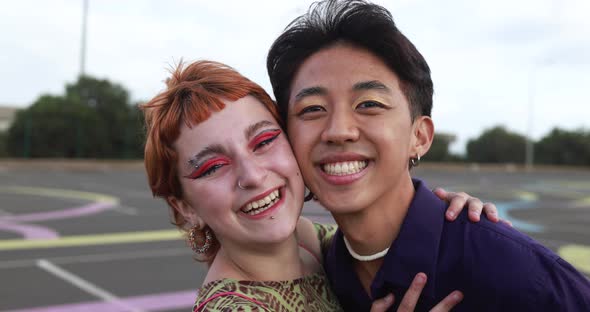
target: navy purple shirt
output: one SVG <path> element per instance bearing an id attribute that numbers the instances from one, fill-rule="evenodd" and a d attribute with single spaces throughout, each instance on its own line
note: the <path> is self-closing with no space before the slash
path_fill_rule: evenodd
<path id="1" fill-rule="evenodd" d="M 395 294 L 395 306 L 391 309 L 395 311 L 417 272 L 424 272 L 428 279 L 415 311 L 429 310 L 454 290 L 461 290 L 465 298 L 452 311 L 590 311 L 590 281 L 569 264 L 554 253 L 529 237 L 502 223 L 493 223 L 484 218 L 478 223 L 469 222 L 465 211 L 453 222 L 446 221 L 444 215 L 448 204 L 438 199 L 420 180 L 414 180 L 415 194 L 399 233 L 385 257 L 384 262 L 371 284 L 371 291 L 375 298 L 380 298 L 391 292 Z M 354 270 L 353 261 L 344 244 L 342 231 L 338 230 L 325 256 L 325 269 L 332 286 L 342 305 L 346 311 L 369 311 L 372 301 L 363 288 Z"/>

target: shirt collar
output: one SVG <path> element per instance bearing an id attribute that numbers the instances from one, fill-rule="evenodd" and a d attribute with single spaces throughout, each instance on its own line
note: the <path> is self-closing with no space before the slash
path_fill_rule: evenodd
<path id="1" fill-rule="evenodd" d="M 440 238 L 444 222 L 444 211 L 447 205 L 440 200 L 419 179 L 413 179 L 415 193 L 397 238 L 392 244 L 385 258 L 382 266 L 375 277 L 371 287 L 371 291 L 375 299 L 385 296 L 394 289 L 407 290 L 417 273 L 423 272 L 427 275 L 428 281 L 420 297 L 433 301 L 435 297 L 436 267 Z M 363 289 L 353 267 L 353 260 L 347 250 L 343 240 L 343 233 L 338 228 L 331 245 L 327 252 L 325 260 L 325 268 L 334 290 L 344 306 L 356 307 L 370 306 L 371 300 Z"/>
<path id="2" fill-rule="evenodd" d="M 417 273 L 423 272 L 427 275 L 428 281 L 421 295 L 435 299 L 436 271 L 436 266 L 439 250 L 440 237 L 444 223 L 444 211 L 447 205 L 435 196 L 426 186 L 423 182 L 417 179 L 413 179 L 415 194 L 398 235 L 384 259 L 384 263 L 376 276 L 372 285 L 372 292 L 378 295 L 386 295 L 387 290 L 384 284 L 389 284 L 394 287 L 408 288 Z"/>

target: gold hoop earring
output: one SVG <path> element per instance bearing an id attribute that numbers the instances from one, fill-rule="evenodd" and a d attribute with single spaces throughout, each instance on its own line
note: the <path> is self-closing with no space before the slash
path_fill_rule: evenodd
<path id="1" fill-rule="evenodd" d="M 203 231 L 204 238 L 204 242 L 202 246 L 199 246 L 196 240 L 198 235 L 201 235 L 201 230 L 195 225 L 189 230 L 187 243 L 196 253 L 201 254 L 206 254 L 210 249 L 213 243 L 213 238 L 212 231 L 206 226 Z"/>

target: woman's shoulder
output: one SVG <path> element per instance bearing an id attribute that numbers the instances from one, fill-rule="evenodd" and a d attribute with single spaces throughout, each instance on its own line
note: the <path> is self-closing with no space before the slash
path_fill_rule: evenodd
<path id="1" fill-rule="evenodd" d="M 327 242 L 331 241 L 332 238 L 336 232 L 338 227 L 334 224 L 329 224 L 313 223 L 314 226 L 320 243 Z"/>
<path id="2" fill-rule="evenodd" d="M 314 223 L 307 218 L 301 217 L 297 226 L 296 233 L 300 247 L 306 252 L 300 253 L 300 255 L 310 272 L 316 272 L 322 270 L 323 259 L 324 255 L 331 243 L 332 238 L 336 232 L 337 226 L 333 225 Z"/>
<path id="3" fill-rule="evenodd" d="M 330 240 L 335 233 L 337 229 L 337 225 L 333 224 L 325 224 L 312 222 L 310 219 L 301 216 L 297 225 L 296 232 L 298 236 L 302 243 L 306 244 L 311 246 L 326 240 Z"/>
<path id="4" fill-rule="evenodd" d="M 311 249 L 316 253 L 322 253 L 327 249 L 331 242 L 333 237 L 337 230 L 337 225 L 333 224 L 326 224 L 316 223 L 304 217 L 301 217 L 297 226 L 297 234 L 302 244 L 309 247 Z"/>

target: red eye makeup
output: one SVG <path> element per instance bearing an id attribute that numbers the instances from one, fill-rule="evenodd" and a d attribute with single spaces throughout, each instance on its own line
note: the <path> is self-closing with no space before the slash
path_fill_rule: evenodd
<path id="1" fill-rule="evenodd" d="M 187 178 L 195 179 L 206 176 L 214 172 L 221 167 L 230 163 L 230 160 L 225 157 L 215 157 L 205 161 L 203 164 L 196 166 L 196 170 L 189 175 L 185 176 Z"/>
<path id="2" fill-rule="evenodd" d="M 273 141 L 282 131 L 279 129 L 273 129 L 275 130 L 271 130 L 265 131 L 259 135 L 254 138 L 248 145 L 249 148 L 256 150 L 256 149 Z"/>

